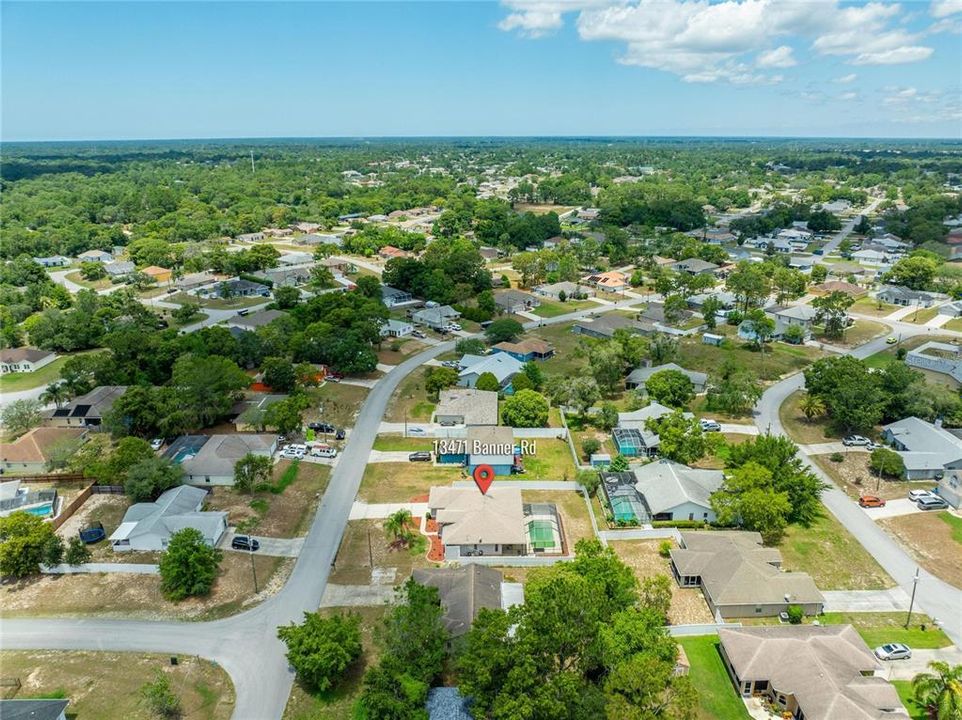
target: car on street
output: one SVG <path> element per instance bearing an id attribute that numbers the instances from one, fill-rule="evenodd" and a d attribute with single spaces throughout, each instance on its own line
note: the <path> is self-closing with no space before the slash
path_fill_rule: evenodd
<path id="1" fill-rule="evenodd" d="M 432 458 L 431 453 L 427 451 L 420 451 L 411 453 L 408 457 L 408 460 L 412 462 L 430 462 Z"/>
<path id="2" fill-rule="evenodd" d="M 947 509 L 949 506 L 946 500 L 934 494 L 933 493 L 916 501 L 917 507 L 923 511 Z"/>
<path id="3" fill-rule="evenodd" d="M 721 432 L 721 425 L 716 421 L 711 419 L 703 418 L 699 423 L 702 431 L 707 432 Z"/>
<path id="4" fill-rule="evenodd" d="M 843 438 L 842 444 L 847 447 L 866 447 L 872 444 L 872 441 L 868 438 L 858 435 L 850 435 Z"/>
<path id="5" fill-rule="evenodd" d="M 874 653 L 877 658 L 884 661 L 891 660 L 895 660 L 910 659 L 913 655 L 910 647 L 902 643 L 888 643 L 875 648 Z"/>
<path id="6" fill-rule="evenodd" d="M 311 447 L 310 454 L 313 457 L 328 458 L 332 458 L 336 457 L 337 453 L 336 449 L 325 445 Z"/>
<path id="7" fill-rule="evenodd" d="M 876 508 L 885 507 L 886 501 L 878 496 L 870 495 L 864 495 L 860 497 L 858 502 L 861 507 L 866 508 Z"/>
<path id="8" fill-rule="evenodd" d="M 328 434 L 336 432 L 336 427 L 328 423 L 318 422 L 313 422 L 308 424 L 308 427 L 316 432 L 326 433 Z"/>
<path id="9" fill-rule="evenodd" d="M 426 435 L 426 431 L 423 428 L 415 426 L 416 427 L 411 427 L 407 429 L 407 435 L 413 435 L 422 436 Z"/>
<path id="10" fill-rule="evenodd" d="M 246 535 L 235 535 L 231 542 L 232 549 L 251 551 L 257 551 L 260 546 L 258 540 Z"/>
<path id="11" fill-rule="evenodd" d="M 155 438 L 150 441 L 150 446 L 152 450 L 156 451 L 160 450 L 164 443 L 164 438 Z"/>
<path id="12" fill-rule="evenodd" d="M 889 336 L 886 340 L 886 344 L 887 344 L 891 345 L 896 344 L 897 340 L 894 336 Z"/>
<path id="13" fill-rule="evenodd" d="M 411 334 L 414 338 L 422 339 L 426 338 L 426 334 L 419 330 L 413 330 Z"/>
<path id="14" fill-rule="evenodd" d="M 933 491 L 926 489 L 915 489 L 908 492 L 908 497 L 911 501 L 916 502 L 923 498 L 925 498 L 934 495 Z"/>

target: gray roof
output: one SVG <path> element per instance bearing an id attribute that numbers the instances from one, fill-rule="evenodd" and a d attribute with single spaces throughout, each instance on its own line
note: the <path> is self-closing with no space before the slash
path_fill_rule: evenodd
<path id="1" fill-rule="evenodd" d="M 445 305 L 440 307 L 425 308 L 416 312 L 412 315 L 412 319 L 417 322 L 432 323 L 442 323 L 449 319 L 454 319 L 460 317 L 460 313 L 449 306 Z"/>
<path id="2" fill-rule="evenodd" d="M 99 386 L 84 395 L 75 398 L 61 408 L 56 409 L 53 413 L 53 417 L 67 417 L 102 418 L 112 407 L 116 400 L 126 392 L 127 386 Z"/>
<path id="3" fill-rule="evenodd" d="M 557 294 L 562 291 L 567 295 L 575 293 L 585 292 L 587 286 L 577 283 L 568 281 L 556 282 L 558 283 L 540 285 L 534 290 L 548 294 Z"/>
<path id="4" fill-rule="evenodd" d="M 8 348 L 0 350 L 0 362 L 9 363 L 16 363 L 24 361 L 34 362 L 56 355 L 52 351 L 29 347 L 20 347 L 18 348 Z"/>
<path id="5" fill-rule="evenodd" d="M 962 459 L 962 441 L 946 430 L 916 417 L 909 417 L 883 426 L 882 430 L 907 450 L 900 452 L 907 470 L 939 469 L 948 464 Z"/>
<path id="6" fill-rule="evenodd" d="M 663 459 L 635 469 L 634 474 L 637 479 L 635 486 L 639 494 L 643 496 L 652 514 L 657 514 L 666 512 L 685 503 L 693 503 L 705 508 L 710 508 L 710 495 L 720 488 L 724 478 L 722 471 L 692 468 L 667 460 Z"/>
<path id="7" fill-rule="evenodd" d="M 659 419 L 673 413 L 673 409 L 656 402 L 652 402 L 647 406 L 635 411 L 618 414 L 618 428 L 639 430 L 647 448 L 656 447 L 660 441 L 659 436 L 646 428 L 648 419 Z M 684 412 L 684 417 L 693 417 L 692 413 Z"/>
<path id="8" fill-rule="evenodd" d="M 381 285 L 381 293 L 382 299 L 385 299 L 399 297 L 411 297 L 411 293 L 386 285 Z"/>
<path id="9" fill-rule="evenodd" d="M 719 267 L 718 265 L 698 258 L 690 258 L 685 260 L 679 261 L 673 264 L 672 267 L 678 270 L 699 273 L 697 272 L 713 271 Z"/>
<path id="10" fill-rule="evenodd" d="M 793 695 L 807 720 L 874 720 L 882 718 L 908 718 L 908 714 L 898 697 L 895 688 L 884 679 L 872 675 L 882 667 L 865 643 L 851 625 L 818 626 L 806 625 L 788 625 L 768 627 L 719 628 L 718 635 L 725 652 L 738 678 L 743 681 L 768 680 L 775 691 Z"/>
<path id="11" fill-rule="evenodd" d="M 885 287 L 876 294 L 879 296 L 890 297 L 906 301 L 925 300 L 931 299 L 931 295 L 925 292 L 913 290 L 903 286 L 894 286 L 890 285 Z"/>
<path id="12" fill-rule="evenodd" d="M 693 384 L 703 386 L 707 381 L 707 374 L 695 371 L 688 370 L 674 363 L 668 363 L 656 366 L 636 368 L 627 377 L 627 381 L 631 383 L 640 385 L 645 383 L 653 374 L 663 371 L 672 370 L 680 372 L 687 376 Z"/>
<path id="13" fill-rule="evenodd" d="M 120 527 L 111 535 L 111 539 L 123 539 L 154 535 L 165 538 L 185 528 L 194 528 L 200 531 L 209 544 L 213 544 L 219 537 L 221 529 L 227 517 L 227 512 L 201 512 L 200 509 L 207 496 L 206 490 L 184 485 L 165 491 L 155 502 L 134 504 L 127 509 Z"/>
<path id="14" fill-rule="evenodd" d="M 486 372 L 492 373 L 501 385 L 515 375 L 523 371 L 524 364 L 508 354 L 503 352 L 499 352 L 492 355 L 483 356 L 477 361 L 473 360 L 479 356 L 464 355 L 461 360 L 462 366 L 467 360 L 470 364 L 459 372 L 459 377 L 463 378 L 475 374 L 480 375 Z"/>
<path id="15" fill-rule="evenodd" d="M 438 404 L 435 412 L 435 416 L 463 416 L 466 425 L 496 425 L 498 421 L 498 393 L 493 391 L 478 390 L 471 388 L 453 388 L 441 391 Z"/>
<path id="16" fill-rule="evenodd" d="M 619 329 L 625 329 L 636 332 L 645 329 L 642 324 L 623 315 L 609 313 L 601 317 L 591 321 L 581 320 L 577 321 L 574 325 L 609 337 L 613 336 L 615 331 Z"/>
<path id="17" fill-rule="evenodd" d="M 702 586 L 715 606 L 768 604 L 785 603 L 788 596 L 790 602 L 800 604 L 823 603 L 824 599 L 808 574 L 799 572 L 782 572 L 777 566 L 782 563 L 778 549 L 763 547 L 759 533 L 736 531 L 713 531 L 709 532 L 681 532 L 683 548 L 671 550 L 671 558 L 680 575 L 701 576 Z"/>
<path id="18" fill-rule="evenodd" d="M 502 574 L 494 569 L 473 563 L 457 568 L 443 568 L 419 569 L 414 571 L 413 577 L 416 582 L 438 589 L 440 601 L 444 611 L 442 620 L 451 637 L 458 637 L 467 633 L 482 608 L 501 609 L 501 590 Z"/>
<path id="19" fill-rule="evenodd" d="M 234 316 L 228 321 L 230 325 L 247 329 L 251 329 L 264 326 L 282 317 L 288 317 L 288 314 L 282 311 L 272 309 L 259 311 L 245 316 Z"/>
<path id="20" fill-rule="evenodd" d="M 233 476 L 234 464 L 248 453 L 259 455 L 270 455 L 275 443 L 275 436 L 268 434 L 238 433 L 237 434 L 211 435 L 193 454 L 183 457 L 180 463 L 187 475 L 219 477 Z"/>
<path id="21" fill-rule="evenodd" d="M 115 262 L 104 264 L 104 269 L 108 275 L 114 276 L 118 276 L 131 273 L 135 268 L 135 264 L 130 261 L 117 261 Z"/>
<path id="22" fill-rule="evenodd" d="M 4 720 L 58 720 L 64 712 L 69 702 L 68 700 L 58 699 L 10 699 L 8 700 L 0 700 L 0 717 Z"/>
<path id="23" fill-rule="evenodd" d="M 818 311 L 810 305 L 798 304 L 776 309 L 770 311 L 775 317 L 779 317 L 800 320 L 805 322 L 814 320 Z"/>
<path id="24" fill-rule="evenodd" d="M 538 302 L 536 298 L 527 293 L 515 290 L 506 290 L 495 295 L 495 302 L 499 307 L 510 308 L 519 305 L 523 305 Z"/>

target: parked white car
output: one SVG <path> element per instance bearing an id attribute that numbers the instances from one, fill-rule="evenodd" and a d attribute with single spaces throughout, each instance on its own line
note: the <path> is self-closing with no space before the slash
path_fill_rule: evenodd
<path id="1" fill-rule="evenodd" d="M 305 455 L 305 452 L 301 450 L 297 450 L 286 448 L 281 452 L 281 457 L 287 459 L 303 459 Z"/>
<path id="2" fill-rule="evenodd" d="M 842 444 L 847 447 L 860 447 L 858 446 L 867 447 L 872 445 L 872 441 L 864 436 L 854 435 L 843 437 Z"/>
<path id="3" fill-rule="evenodd" d="M 910 659 L 912 656 L 912 651 L 908 646 L 902 643 L 890 643 L 878 647 L 874 650 L 874 654 L 881 660 L 895 660 Z"/>
<path id="4" fill-rule="evenodd" d="M 908 492 L 908 497 L 911 501 L 916 502 L 923 498 L 933 495 L 932 491 L 925 489 L 915 489 Z"/>
<path id="5" fill-rule="evenodd" d="M 160 450 L 164 443 L 164 438 L 155 438 L 150 441 L 150 446 L 152 450 L 156 451 Z"/>
<path id="6" fill-rule="evenodd" d="M 337 454 L 337 449 L 327 446 L 313 446 L 310 451 L 310 455 L 314 457 L 329 458 L 335 458 Z"/>
<path id="7" fill-rule="evenodd" d="M 721 425 L 717 421 L 710 419 L 704 418 L 700 420 L 700 426 L 703 432 L 721 432 Z"/>

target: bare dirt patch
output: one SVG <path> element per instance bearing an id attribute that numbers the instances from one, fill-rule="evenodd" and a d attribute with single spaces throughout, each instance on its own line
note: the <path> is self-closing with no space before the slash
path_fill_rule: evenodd
<path id="1" fill-rule="evenodd" d="M 853 499 L 857 499 L 863 494 L 870 494 L 889 500 L 906 497 L 909 490 L 922 488 L 931 489 L 934 485 L 933 481 L 908 481 L 879 478 L 869 466 L 870 454 L 862 452 L 844 453 L 844 461 L 835 463 L 827 455 L 813 456 L 814 461 Z"/>
<path id="2" fill-rule="evenodd" d="M 900 541 L 927 571 L 956 587 L 962 587 L 962 544 L 953 537 L 952 526 L 940 517 L 941 513 L 927 512 L 879 520 L 878 524 Z"/>
<path id="3" fill-rule="evenodd" d="M 394 585 L 404 582 L 414 569 L 437 566 L 425 559 L 428 548 L 427 538 L 423 536 L 411 547 L 398 547 L 384 529 L 384 520 L 356 520 L 348 523 L 335 559 L 333 571 L 330 576 L 330 582 L 335 584 L 366 585 L 376 582 Z"/>
<path id="4" fill-rule="evenodd" d="M 639 580 L 659 574 L 663 574 L 672 577 L 668 559 L 661 557 L 659 553 L 660 540 L 616 541 L 608 543 L 626 564 L 632 569 Z M 710 623 L 714 620 L 700 590 L 679 587 L 672 578 L 672 600 L 669 612 L 669 623 L 675 625 Z"/>

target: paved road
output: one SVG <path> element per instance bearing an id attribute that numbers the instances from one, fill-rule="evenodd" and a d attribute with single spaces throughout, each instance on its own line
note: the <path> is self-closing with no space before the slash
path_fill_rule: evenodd
<path id="1" fill-rule="evenodd" d="M 911 593 L 913 577 L 919 567 L 915 560 L 889 535 L 874 522 L 864 511 L 833 483 L 830 477 L 802 451 L 799 457 L 830 487 L 821 498 L 828 509 L 839 521 L 879 563 L 904 591 Z M 962 646 L 962 591 L 921 569 L 915 607 L 941 622 L 945 631 L 956 645 Z M 762 432 L 768 431 L 777 435 L 786 434 L 779 418 L 778 409 L 790 394 L 804 387 L 804 377 L 800 372 L 772 386 L 763 395 L 756 408 L 756 424 Z M 887 347 L 884 336 L 849 351 L 854 357 L 865 358 Z M 904 339 L 929 332 L 926 328 L 905 323 L 885 321 Z"/>
<path id="2" fill-rule="evenodd" d="M 288 582 L 278 594 L 250 610 L 222 620 L 202 623 L 96 619 L 0 619 L 0 646 L 9 649 L 107 650 L 199 655 L 219 663 L 231 677 L 237 694 L 233 717 L 242 720 L 268 720 L 282 716 L 295 677 L 284 658 L 285 648 L 275 635 L 278 626 L 301 620 L 304 612 L 316 611 L 324 594 L 330 568 L 346 526 L 380 422 L 393 391 L 404 378 L 428 360 L 454 348 L 454 340 L 432 346 L 403 362 L 378 382 L 366 398 L 325 493 Z M 528 327 L 557 324 L 588 315 L 636 305 L 643 301 L 629 300 L 599 308 L 529 323 Z"/>
<path id="3" fill-rule="evenodd" d="M 835 251 L 842 240 L 852 233 L 859 219 L 860 215 L 866 215 L 874 211 L 883 199 L 874 199 L 869 205 L 842 227 L 842 229 L 831 238 L 823 247 L 823 256 L 829 255 Z"/>

